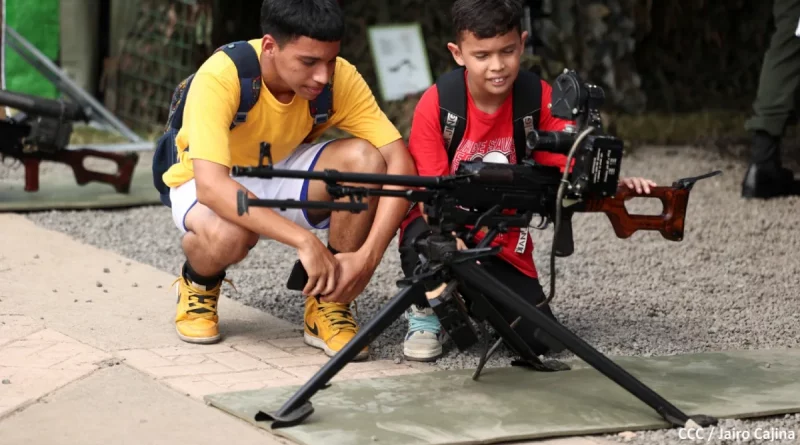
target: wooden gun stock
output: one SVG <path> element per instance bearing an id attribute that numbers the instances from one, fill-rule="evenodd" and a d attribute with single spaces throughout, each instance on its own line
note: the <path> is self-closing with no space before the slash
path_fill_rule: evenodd
<path id="1" fill-rule="evenodd" d="M 621 238 L 627 238 L 640 230 L 660 232 L 665 239 L 673 241 L 682 241 L 684 234 L 684 223 L 690 192 L 693 186 L 698 180 L 721 174 L 720 170 L 700 176 L 681 179 L 674 182 L 672 186 L 663 186 L 651 187 L 649 194 L 639 193 L 621 184 L 615 196 L 599 199 L 590 199 L 576 206 L 575 212 L 602 212 L 607 215 L 617 236 Z M 629 213 L 625 206 L 625 202 L 635 197 L 659 199 L 663 206 L 661 215 L 642 215 Z"/>
<path id="2" fill-rule="evenodd" d="M 76 181 L 80 186 L 93 181 L 110 184 L 119 193 L 129 193 L 133 171 L 138 161 L 138 154 L 134 152 L 119 154 L 89 149 L 69 150 L 63 149 L 55 152 L 36 151 L 29 154 L 24 154 L 19 157 L 25 168 L 25 191 L 34 192 L 39 190 L 39 165 L 42 160 L 64 163 L 72 168 Z M 89 170 L 84 166 L 84 160 L 88 157 L 94 157 L 106 159 L 113 161 L 118 165 L 116 174 L 105 173 Z"/>

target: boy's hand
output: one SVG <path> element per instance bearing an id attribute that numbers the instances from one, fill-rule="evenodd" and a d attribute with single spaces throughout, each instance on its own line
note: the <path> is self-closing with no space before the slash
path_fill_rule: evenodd
<path id="1" fill-rule="evenodd" d="M 456 237 L 457 249 L 458 250 L 466 250 L 467 248 L 466 244 L 465 243 L 461 238 L 457 237 L 456 233 L 454 232 L 451 233 Z"/>
<path id="2" fill-rule="evenodd" d="M 638 193 L 642 193 L 643 190 L 645 194 L 650 194 L 650 186 L 655 187 L 656 183 L 654 181 L 647 179 L 638 177 L 626 178 L 620 178 L 620 182 L 621 182 L 631 189 L 635 189 Z"/>
<path id="3" fill-rule="evenodd" d="M 348 253 L 339 253 L 334 256 L 339 266 L 339 275 L 335 287 L 329 292 L 322 294 L 320 301 L 324 302 L 349 303 L 356 299 L 365 289 L 374 273 L 377 266 L 376 264 L 371 264 L 364 255 L 358 252 L 352 252 Z"/>
<path id="4" fill-rule="evenodd" d="M 340 270 L 339 264 L 337 260 L 326 246 L 315 236 L 310 233 L 298 249 L 298 255 L 300 260 L 308 275 L 308 281 L 303 291 L 303 295 L 316 295 L 325 294 L 334 291 L 337 285 L 337 281 Z"/>

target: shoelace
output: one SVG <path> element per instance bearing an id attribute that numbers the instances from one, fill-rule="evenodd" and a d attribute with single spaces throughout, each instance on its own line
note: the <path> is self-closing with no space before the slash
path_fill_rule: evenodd
<path id="1" fill-rule="evenodd" d="M 357 325 L 347 305 L 339 303 L 332 303 L 318 302 L 318 309 L 323 315 L 326 320 L 330 323 L 331 327 L 344 331 L 357 332 Z"/>
<path id="2" fill-rule="evenodd" d="M 192 286 L 188 286 L 188 305 L 190 308 L 185 312 L 195 314 L 202 317 L 213 317 L 216 313 L 217 304 L 219 295 L 218 292 L 219 286 L 208 290 L 198 289 Z M 231 285 L 236 290 L 231 279 L 224 279 L 223 281 Z M 173 282 L 172 287 L 183 278 L 179 277 Z"/>
<path id="3" fill-rule="evenodd" d="M 416 314 L 412 311 L 409 317 L 409 332 L 415 332 L 424 331 L 439 334 L 441 327 L 440 321 L 436 315 L 420 315 Z"/>

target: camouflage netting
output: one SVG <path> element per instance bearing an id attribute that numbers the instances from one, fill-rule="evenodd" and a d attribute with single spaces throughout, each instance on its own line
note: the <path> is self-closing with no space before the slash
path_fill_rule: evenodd
<path id="1" fill-rule="evenodd" d="M 525 55 L 524 68 L 539 70 L 548 82 L 565 67 L 576 69 L 584 79 L 600 84 L 606 92 L 605 111 L 616 117 L 611 128 L 639 140 L 664 143 L 686 140 L 696 136 L 722 135 L 741 130 L 741 121 L 748 114 L 756 89 L 761 61 L 772 31 L 771 2 L 748 2 L 741 0 L 534 0 L 535 55 Z M 251 0 L 143 0 L 136 28 L 131 30 L 118 74 L 120 96 L 116 105 L 128 121 L 138 125 L 150 120 L 156 128 L 163 123 L 171 85 L 191 71 L 190 64 L 202 58 L 213 47 L 234 39 L 251 38 L 259 33 L 257 15 L 251 13 Z M 452 39 L 449 12 L 452 0 L 342 0 L 348 30 L 341 54 L 355 64 L 379 98 L 380 94 L 367 35 L 368 27 L 376 24 L 420 22 L 433 78 L 456 66 L 445 44 Z M 393 102 L 380 101 L 387 113 L 406 136 L 418 94 Z M 703 113 L 708 126 L 691 125 L 699 119 L 676 116 L 675 112 Z M 213 3 L 213 21 L 200 12 L 209 1 Z M 172 60 L 157 67 L 163 55 Z"/>

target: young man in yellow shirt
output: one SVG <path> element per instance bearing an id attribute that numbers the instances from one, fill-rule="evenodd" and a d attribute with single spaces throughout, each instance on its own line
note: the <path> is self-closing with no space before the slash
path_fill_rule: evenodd
<path id="1" fill-rule="evenodd" d="M 295 248 L 309 278 L 305 290 L 305 342 L 333 356 L 355 335 L 358 329 L 349 306 L 368 283 L 407 210 L 407 201 L 397 198 L 371 199 L 368 211 L 357 214 L 316 210 L 252 208 L 242 216 L 237 215 L 236 192 L 244 187 L 250 196 L 264 199 L 331 200 L 322 181 L 305 181 L 301 179 L 233 177 L 229 174 L 232 165 L 257 166 L 261 141 L 270 142 L 275 168 L 319 171 L 326 169 L 370 173 L 417 174 L 414 165 L 399 132 L 380 109 L 367 84 L 353 65 L 338 56 L 343 32 L 343 15 L 335 0 L 263 0 L 261 15 L 263 38 L 249 41 L 259 58 L 261 73 L 260 93 L 245 122 L 231 129 L 240 99 L 240 74 L 229 55 L 217 51 L 198 69 L 186 94 L 182 125 L 175 139 L 179 159 L 162 177 L 169 190 L 173 220 L 183 234 L 182 245 L 186 258 L 179 281 L 176 329 L 181 340 L 194 343 L 213 343 L 219 340 L 217 303 L 227 267 L 242 261 L 260 238 L 269 238 Z M 314 100 L 330 82 L 332 89 L 333 112 L 328 122 L 312 131 L 313 120 L 309 112 L 309 101 Z M 354 138 L 308 144 L 332 125 L 349 133 Z M 329 228 L 329 243 L 327 247 L 310 231 Z M 356 359 L 368 357 L 366 348 Z"/>

